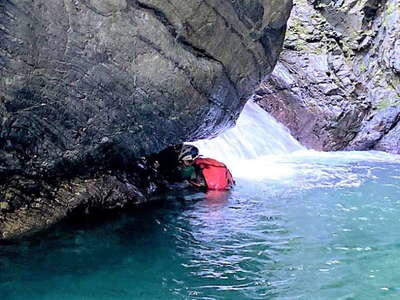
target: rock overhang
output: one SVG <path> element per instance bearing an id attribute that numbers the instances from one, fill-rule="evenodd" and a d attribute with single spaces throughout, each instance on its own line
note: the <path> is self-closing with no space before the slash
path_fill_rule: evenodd
<path id="1" fill-rule="evenodd" d="M 233 124 L 245 102 L 261 79 L 273 69 L 281 49 L 287 20 L 292 4 L 290 0 L 203 1 L 159 0 L 87 0 L 83 1 L 5 0 L 0 5 L 0 116 L 0 178 L 2 206 L 0 217 L 0 233 L 7 220 L 17 220 L 16 225 L 33 206 L 42 218 L 32 215 L 31 221 L 39 223 L 25 226 L 14 232 L 23 232 L 52 223 L 67 215 L 69 210 L 88 201 L 73 194 L 90 195 L 90 191 L 114 190 L 127 192 L 135 186 L 133 194 L 142 199 L 134 175 L 127 175 L 128 170 L 114 171 L 115 166 L 125 168 L 128 162 L 184 141 L 212 136 Z M 130 177 L 121 183 L 121 177 Z M 141 173 L 132 167 L 134 174 Z"/>

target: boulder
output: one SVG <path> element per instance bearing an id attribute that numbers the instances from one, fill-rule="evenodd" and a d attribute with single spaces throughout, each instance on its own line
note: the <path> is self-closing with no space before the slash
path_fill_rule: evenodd
<path id="1" fill-rule="evenodd" d="M 373 149 L 398 153 L 400 150 L 395 147 L 398 143 L 399 138 L 398 133 L 396 134 L 394 129 L 400 120 L 400 106 L 393 106 L 383 110 L 379 111 L 372 115 L 364 123 L 355 139 L 346 147 L 346 150 L 368 150 Z M 394 143 L 390 142 L 391 137 L 395 139 Z M 385 145 L 389 145 L 387 149 L 385 149 Z"/>
<path id="2" fill-rule="evenodd" d="M 381 139 L 377 143 L 374 148 L 375 150 L 386 151 L 397 154 L 400 154 L 400 122 L 398 122 L 396 126 L 395 126 Z"/>
<path id="3" fill-rule="evenodd" d="M 280 52 L 291 7 L 291 0 L 278 1 L 258 0 L 247 1 L 213 0 L 88 0 L 82 1 L 64 0 L 3 0 L 0 4 L 0 200 L 2 207 L 0 214 L 0 238 L 12 236 L 47 226 L 66 216 L 68 212 L 81 205 L 93 189 L 115 186 L 119 194 L 135 195 L 144 201 L 146 193 L 131 182 L 135 176 L 129 175 L 126 181 L 119 179 L 131 171 L 135 174 L 141 158 L 181 142 L 213 136 L 232 125 L 255 87 L 265 75 L 272 71 Z M 32 220 L 23 226 L 19 225 L 32 214 Z M 142 188 L 146 191 L 150 185 L 144 182 Z"/>

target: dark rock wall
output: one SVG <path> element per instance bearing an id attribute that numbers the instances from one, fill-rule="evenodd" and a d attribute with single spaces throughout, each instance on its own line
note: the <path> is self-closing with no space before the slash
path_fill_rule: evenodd
<path id="1" fill-rule="evenodd" d="M 398 145 L 399 136 L 397 128 L 400 116 L 400 75 L 398 67 L 400 59 L 400 0 L 377 1 L 371 0 L 366 1 L 352 0 L 339 1 L 325 0 L 311 1 L 295 0 L 283 52 L 275 70 L 269 80 L 260 87 L 257 98 L 260 104 L 270 112 L 279 120 L 288 126 L 294 136 L 309 148 L 328 151 L 346 149 L 362 150 L 375 149 L 396 153 L 400 152 Z"/>
<path id="2" fill-rule="evenodd" d="M 33 208 L 48 221 L 37 221 L 37 227 L 52 223 L 69 212 L 66 203 L 83 201 L 70 200 L 71 196 L 57 196 L 56 190 L 61 186 L 71 188 L 71 194 L 90 191 L 94 184 L 101 189 L 105 182 L 114 182 L 118 187 L 121 183 L 117 177 L 108 176 L 106 172 L 123 169 L 119 174 L 127 174 L 126 167 L 135 160 L 181 142 L 214 135 L 233 124 L 246 100 L 263 77 L 273 69 L 282 46 L 287 19 L 291 8 L 291 0 L 278 1 L 266 0 L 237 1 L 221 0 L 56 0 L 0 0 L 0 236 L 10 236 L 14 232 L 24 232 L 36 226 L 7 225 L 8 220 L 19 219 L 18 213 L 29 214 Z M 40 198 L 42 204 L 34 204 Z M 78 175 L 85 178 L 82 182 Z M 130 187 L 126 185 L 120 191 Z"/>

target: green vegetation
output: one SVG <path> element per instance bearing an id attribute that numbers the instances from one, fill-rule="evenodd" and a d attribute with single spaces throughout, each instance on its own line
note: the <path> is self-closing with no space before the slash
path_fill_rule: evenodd
<path id="1" fill-rule="evenodd" d="M 378 110 L 384 110 L 392 106 L 396 106 L 400 105 L 400 99 L 395 100 L 386 98 L 384 99 L 383 99 L 374 107 Z"/>
<path id="2" fill-rule="evenodd" d="M 390 1 L 386 8 L 386 15 L 385 15 L 383 24 L 386 26 L 388 25 L 388 20 L 391 15 L 396 12 L 400 14 L 400 5 L 396 5 L 395 3 L 391 2 Z"/>
<path id="3" fill-rule="evenodd" d="M 390 15 L 396 11 L 396 5 L 394 3 L 390 2 L 389 3 L 386 10 L 388 16 L 389 15 Z M 400 7 L 398 8 L 399 10 L 400 8 Z"/>
<path id="4" fill-rule="evenodd" d="M 359 71 L 362 73 L 365 73 L 367 71 L 367 67 L 364 62 L 362 62 L 359 67 Z"/>

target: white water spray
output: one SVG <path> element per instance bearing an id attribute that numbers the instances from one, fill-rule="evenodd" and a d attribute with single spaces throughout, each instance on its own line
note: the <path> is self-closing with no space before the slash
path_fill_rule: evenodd
<path id="1" fill-rule="evenodd" d="M 225 163 L 229 167 L 236 178 L 241 178 L 260 181 L 265 179 L 272 180 L 296 182 L 299 178 L 310 177 L 317 181 L 322 177 L 332 177 L 336 176 L 337 167 L 360 161 L 381 161 L 400 162 L 399 156 L 376 151 L 360 152 L 320 152 L 308 150 L 292 137 L 287 129 L 256 104 L 249 100 L 244 108 L 234 128 L 228 130 L 216 138 L 208 140 L 203 140 L 191 143 L 198 147 L 202 156 L 215 158 Z M 343 174 L 342 178 L 348 176 Z M 321 164 L 326 167 L 321 168 Z"/>
<path id="2" fill-rule="evenodd" d="M 227 164 L 233 173 L 235 177 L 252 179 L 277 178 L 290 175 L 292 171 L 291 169 L 277 164 L 276 157 L 297 151 L 306 150 L 290 134 L 287 128 L 277 122 L 274 118 L 252 101 L 249 101 L 245 106 L 239 118 L 235 127 L 228 130 L 216 138 L 209 140 L 203 140 L 192 143 L 199 148 L 200 152 L 203 156 L 215 158 Z"/>
<path id="3" fill-rule="evenodd" d="M 193 143 L 200 149 L 202 154 L 206 156 L 214 157 L 223 161 L 230 161 L 240 159 L 255 159 L 267 155 L 278 155 L 285 154 L 304 149 L 290 134 L 284 126 L 280 124 L 271 116 L 256 104 L 249 101 L 244 108 L 234 128 L 228 130 L 216 138 L 209 140 L 203 140 Z"/>

